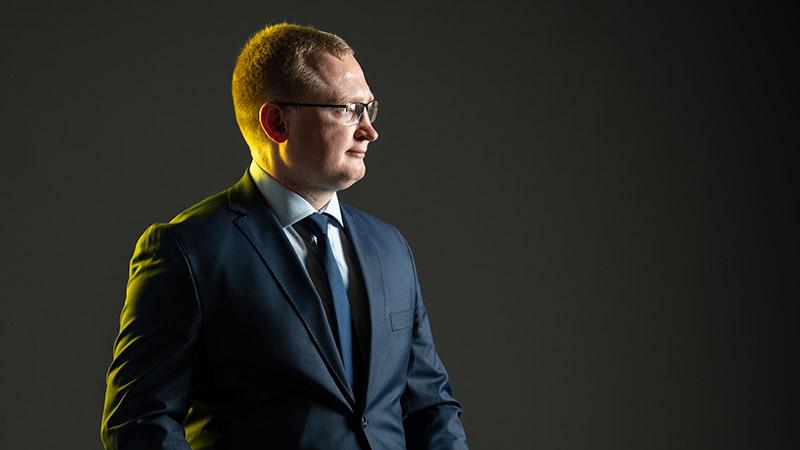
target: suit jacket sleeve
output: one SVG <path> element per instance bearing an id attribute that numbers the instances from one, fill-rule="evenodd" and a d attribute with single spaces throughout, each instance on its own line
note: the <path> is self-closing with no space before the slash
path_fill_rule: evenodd
<path id="1" fill-rule="evenodd" d="M 414 310 L 412 339 L 407 386 L 401 402 L 405 412 L 404 425 L 407 449 L 412 450 L 444 450 L 467 449 L 466 437 L 460 418 L 462 411 L 461 405 L 453 396 L 445 368 L 435 350 L 427 312 L 424 305 L 415 266 L 412 258 L 416 288 L 416 300 Z M 410 256 L 411 251 L 405 243 Z"/>
<path id="2" fill-rule="evenodd" d="M 154 224 L 139 239 L 131 261 L 125 302 L 120 317 L 120 330 L 115 342 L 113 360 L 107 375 L 107 386 L 101 430 L 101 436 L 106 449 L 189 449 L 182 425 L 191 403 L 191 382 L 200 325 L 200 307 L 188 261 L 178 241 L 165 224 Z"/>

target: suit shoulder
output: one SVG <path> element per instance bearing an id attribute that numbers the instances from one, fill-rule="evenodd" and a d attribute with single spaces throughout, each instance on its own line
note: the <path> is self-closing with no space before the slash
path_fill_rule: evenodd
<path id="1" fill-rule="evenodd" d="M 372 227 L 397 229 L 394 226 L 372 215 L 350 205 L 349 204 L 341 203 L 341 208 L 354 219 L 360 222 L 360 223 L 368 225 Z"/>
<path id="2" fill-rule="evenodd" d="M 179 213 L 168 222 L 173 225 L 184 224 L 190 224 L 196 222 L 201 222 L 205 220 L 213 220 L 214 216 L 218 215 L 222 212 L 227 212 L 227 197 L 228 189 L 208 197 L 193 205 Z"/>
<path id="3" fill-rule="evenodd" d="M 359 226 L 367 227 L 370 230 L 375 234 L 382 235 L 393 235 L 405 245 L 407 245 L 405 237 L 402 234 L 397 227 L 359 209 L 347 204 L 342 204 L 342 208 L 351 216 L 353 220 L 357 221 Z"/>
<path id="4" fill-rule="evenodd" d="M 227 195 L 229 188 L 208 197 L 193 205 L 176 215 L 167 223 L 154 223 L 145 231 L 145 235 L 166 232 L 182 243 L 188 243 L 204 237 L 213 236 L 223 229 L 225 224 L 230 224 L 238 215 L 228 208 Z"/>

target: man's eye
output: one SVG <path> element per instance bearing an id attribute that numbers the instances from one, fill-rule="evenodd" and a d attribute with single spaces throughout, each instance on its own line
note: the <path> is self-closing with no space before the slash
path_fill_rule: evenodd
<path id="1" fill-rule="evenodd" d="M 341 107 L 338 111 L 340 112 L 340 117 L 348 121 L 353 118 L 356 113 L 357 105 L 355 104 L 348 104 L 342 108 Z"/>

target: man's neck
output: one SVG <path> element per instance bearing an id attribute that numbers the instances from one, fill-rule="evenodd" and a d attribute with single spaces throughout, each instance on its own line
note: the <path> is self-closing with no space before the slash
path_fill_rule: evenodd
<path id="1" fill-rule="evenodd" d="M 310 191 L 299 186 L 288 183 L 276 178 L 276 180 L 305 199 L 315 210 L 320 211 L 323 207 L 329 203 L 334 193 L 329 191 Z"/>
<path id="2" fill-rule="evenodd" d="M 305 200 L 317 211 L 321 210 L 331 199 L 334 193 L 334 192 L 322 190 L 312 190 L 292 182 L 284 177 L 279 173 L 265 169 L 263 164 L 254 158 L 254 162 L 266 173 L 276 181 L 286 188 L 294 192 L 300 196 Z"/>

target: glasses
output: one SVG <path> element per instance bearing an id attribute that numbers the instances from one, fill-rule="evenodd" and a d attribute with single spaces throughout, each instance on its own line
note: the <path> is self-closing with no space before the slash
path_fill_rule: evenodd
<path id="1" fill-rule="evenodd" d="M 345 125 L 354 125 L 359 123 L 364 112 L 367 111 L 368 117 L 371 123 L 375 122 L 377 116 L 379 103 L 377 99 L 367 103 L 361 103 L 357 102 L 345 104 L 322 104 L 304 103 L 282 102 L 274 102 L 279 105 L 310 107 L 333 108 L 338 109 L 337 113 L 338 117 L 342 120 Z"/>

